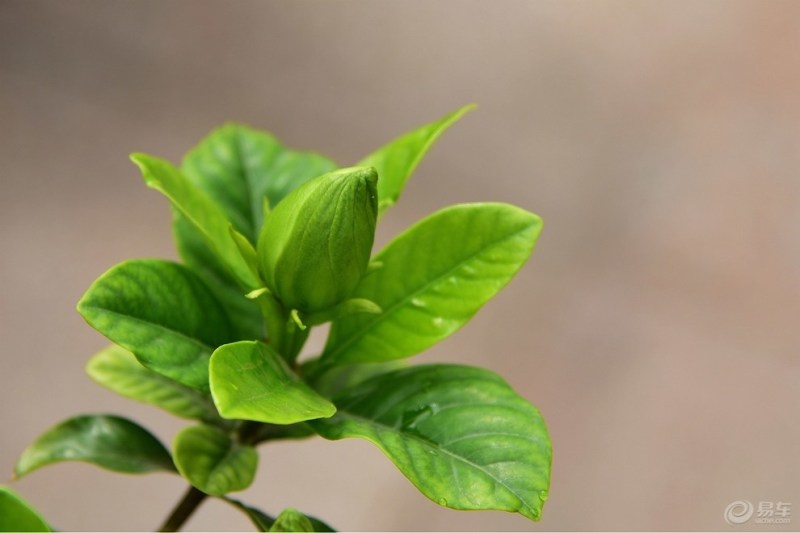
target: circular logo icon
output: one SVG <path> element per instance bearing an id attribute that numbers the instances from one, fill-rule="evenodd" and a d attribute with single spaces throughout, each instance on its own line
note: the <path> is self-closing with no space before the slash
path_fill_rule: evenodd
<path id="1" fill-rule="evenodd" d="M 736 525 L 746 523 L 752 516 L 754 511 L 752 503 L 746 500 L 739 500 L 731 503 L 724 509 L 724 518 L 727 523 L 731 525 Z"/>

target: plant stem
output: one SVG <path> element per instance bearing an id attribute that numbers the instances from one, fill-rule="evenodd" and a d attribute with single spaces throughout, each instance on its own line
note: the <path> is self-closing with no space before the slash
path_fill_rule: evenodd
<path id="1" fill-rule="evenodd" d="M 186 521 L 193 513 L 197 508 L 205 499 L 207 495 L 191 485 L 179 503 L 175 507 L 170 515 L 158 530 L 161 532 L 174 532 L 179 531 Z"/>

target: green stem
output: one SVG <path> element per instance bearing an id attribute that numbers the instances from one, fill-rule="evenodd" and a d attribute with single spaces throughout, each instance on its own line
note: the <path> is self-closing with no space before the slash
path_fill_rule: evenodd
<path id="1" fill-rule="evenodd" d="M 259 435 L 267 425 L 263 423 L 254 421 L 244 421 L 237 431 L 236 436 L 237 440 L 242 444 L 248 445 L 252 445 L 256 443 Z"/>
<path id="2" fill-rule="evenodd" d="M 191 485 L 179 503 L 175 507 L 170 515 L 161 526 L 158 531 L 163 532 L 175 532 L 179 530 L 198 507 L 205 499 L 207 495 Z"/>
<path id="3" fill-rule="evenodd" d="M 278 301 L 271 295 L 271 294 L 267 293 L 258 297 L 257 300 L 266 323 L 269 342 L 275 349 L 279 351 L 284 342 L 286 323 L 289 317 L 288 313 Z"/>

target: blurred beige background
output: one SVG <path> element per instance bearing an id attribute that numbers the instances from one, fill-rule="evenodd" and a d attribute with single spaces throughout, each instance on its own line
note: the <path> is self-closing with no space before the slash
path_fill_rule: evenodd
<path id="1" fill-rule="evenodd" d="M 127 154 L 137 149 L 176 160 L 210 129 L 229 119 L 271 130 L 292 147 L 313 148 L 349 164 L 392 137 L 472 101 L 481 106 L 440 139 L 381 228 L 381 242 L 426 214 L 451 203 L 484 200 L 511 201 L 543 216 L 546 225 L 533 259 L 510 286 L 464 329 L 417 361 L 457 361 L 497 370 L 545 413 L 555 449 L 551 496 L 540 524 L 502 513 L 462 513 L 441 509 L 420 495 L 374 447 L 359 441 L 330 443 L 319 440 L 264 447 L 259 478 L 240 498 L 274 512 L 292 505 L 345 530 L 496 530 L 653 529 L 734 530 L 723 521 L 723 508 L 734 500 L 789 502 L 794 506 L 789 526 L 745 526 L 770 531 L 800 528 L 800 94 L 800 3 L 756 1 L 681 2 L 173 1 L 4 1 L 0 3 L 0 468 L 9 473 L 19 452 L 46 427 L 78 412 L 116 412 L 143 421 L 168 443 L 185 422 L 114 396 L 84 377 L 82 365 L 105 342 L 73 310 L 77 300 L 93 279 L 119 260 L 138 257 L 173 257 L 167 202 L 143 185 Z M 184 483 L 173 475 L 126 477 L 77 463 L 44 469 L 13 485 L 61 529 L 144 530 L 156 527 L 183 491 Z M 221 502 L 207 502 L 188 526 L 195 530 L 250 530 L 249 523 Z"/>

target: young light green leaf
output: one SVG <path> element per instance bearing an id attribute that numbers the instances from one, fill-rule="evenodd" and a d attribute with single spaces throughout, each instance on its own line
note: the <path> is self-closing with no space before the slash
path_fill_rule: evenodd
<path id="1" fill-rule="evenodd" d="M 311 522 L 305 515 L 293 508 L 285 508 L 278 516 L 269 530 L 271 532 L 305 532 L 312 533 L 315 531 Z"/>
<path id="2" fill-rule="evenodd" d="M 463 107 L 445 116 L 438 120 L 411 131 L 383 146 L 360 161 L 357 165 L 375 167 L 380 178 L 378 184 L 379 206 L 380 214 L 396 203 L 407 181 L 429 149 L 442 133 L 469 111 L 473 110 L 476 106 L 472 104 Z"/>
<path id="3" fill-rule="evenodd" d="M 0 531 L 5 532 L 46 532 L 53 531 L 37 511 L 14 491 L 8 487 L 0 485 Z"/>
<path id="4" fill-rule="evenodd" d="M 184 173 L 191 182 L 219 204 L 227 217 L 250 242 L 255 243 L 263 221 L 264 207 L 263 198 L 267 198 L 272 207 L 276 206 L 283 197 L 307 180 L 335 169 L 337 165 L 328 159 L 313 153 L 289 150 L 271 135 L 239 124 L 227 124 L 213 131 L 185 156 L 182 167 Z"/>
<path id="5" fill-rule="evenodd" d="M 342 393 L 336 400 L 338 411 L 334 417 L 309 423 L 326 439 L 362 438 L 378 446 L 423 494 L 440 505 L 461 510 L 499 510 L 519 513 L 533 520 L 539 520 L 549 489 L 551 447 L 545 424 L 538 410 L 513 391 L 503 379 L 487 370 L 456 365 L 430 365 L 412 367 L 376 377 Z"/>
<path id="6" fill-rule="evenodd" d="M 114 342 L 133 352 L 141 363 L 152 370 L 189 386 L 203 390 L 208 388 L 208 360 L 214 348 L 235 338 L 226 316 L 210 291 L 193 271 L 179 264 L 161 260 L 133 260 L 118 264 L 95 281 L 78 304 L 78 310 L 90 325 Z"/>
<path id="7" fill-rule="evenodd" d="M 225 214 L 207 195 L 196 187 L 179 171 L 167 161 L 144 154 L 137 153 L 131 155 L 131 159 L 140 169 L 147 185 L 159 191 L 171 201 L 173 205 L 200 231 L 208 245 L 244 288 L 250 290 L 259 286 L 258 278 L 253 274 L 230 235 L 228 228 L 230 223 Z"/>
<path id="8" fill-rule="evenodd" d="M 200 425 L 186 428 L 177 434 L 173 445 L 175 465 L 182 476 L 201 491 L 213 496 L 222 496 L 228 493 L 243 490 L 251 484 L 254 478 L 258 462 L 258 454 L 253 447 L 237 443 L 225 432 L 215 427 Z"/>
<path id="9" fill-rule="evenodd" d="M 184 263 L 191 268 L 201 277 L 223 308 L 230 321 L 238 339 L 260 339 L 266 337 L 265 326 L 258 304 L 245 298 L 246 291 L 208 246 L 201 233 L 177 210 L 173 208 L 173 232 L 179 254 Z"/>
<path id="10" fill-rule="evenodd" d="M 221 420 L 209 396 L 146 368 L 138 361 L 132 353 L 116 345 L 112 345 L 105 348 L 92 357 L 86 367 L 87 374 L 97 383 L 125 397 L 159 407 L 181 418 L 194 419 L 219 424 Z"/>
<path id="11" fill-rule="evenodd" d="M 352 297 L 370 299 L 383 309 L 382 314 L 360 314 L 347 316 L 333 322 L 331 332 L 323 356 L 323 361 L 332 364 L 386 361 L 410 356 L 423 351 L 462 327 L 479 309 L 508 283 L 531 254 L 542 225 L 538 216 L 511 205 L 495 203 L 457 205 L 442 210 L 421 221 L 396 238 L 375 257 L 384 266 L 367 274 L 353 292 Z"/>
<path id="12" fill-rule="evenodd" d="M 79 461 L 88 462 L 109 470 L 128 473 L 146 473 L 156 471 L 175 471 L 170 454 L 152 434 L 137 424 L 122 417 L 107 415 L 82 415 L 67 420 L 55 426 L 43 434 L 24 450 L 15 467 L 15 475 L 20 478 L 39 468 L 53 463 L 67 461 Z"/>
<path id="13" fill-rule="evenodd" d="M 226 418 L 250 420 L 276 424 L 290 424 L 323 417 L 331 417 L 335 412 L 335 407 L 298 378 L 287 365 L 281 356 L 264 343 L 243 341 L 222 346 L 213 353 L 210 365 L 210 380 L 212 397 L 221 415 Z"/>

